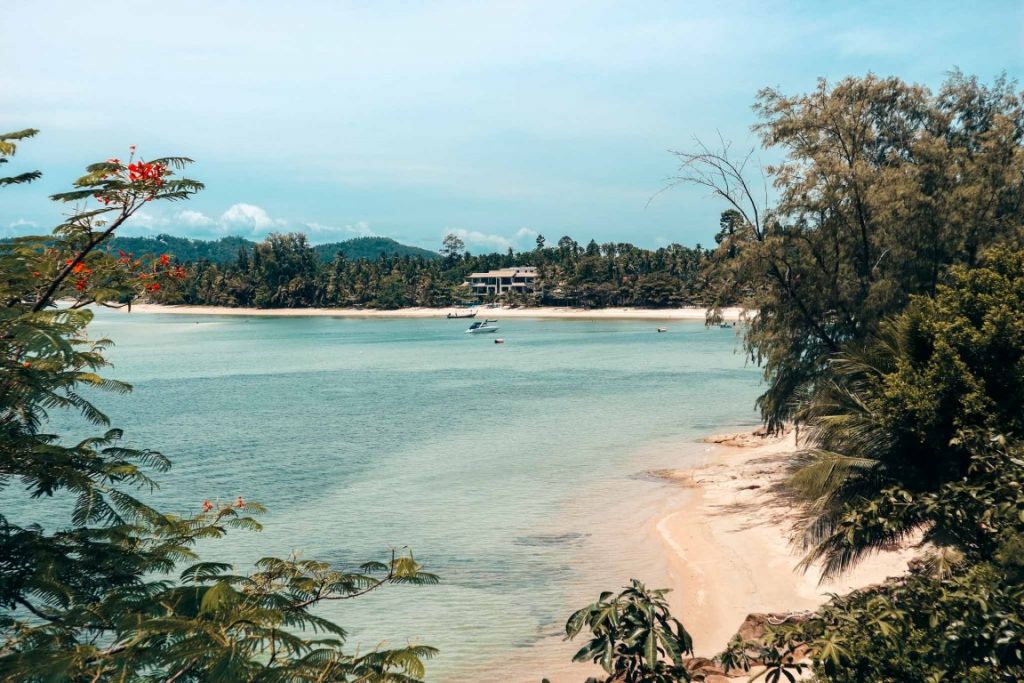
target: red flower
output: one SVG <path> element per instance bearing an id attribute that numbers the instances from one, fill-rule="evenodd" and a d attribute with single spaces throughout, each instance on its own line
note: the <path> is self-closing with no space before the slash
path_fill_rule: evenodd
<path id="1" fill-rule="evenodd" d="M 158 291 L 161 287 L 159 283 L 153 283 L 151 284 L 146 286 L 145 290 L 152 292 Z"/>
<path id="2" fill-rule="evenodd" d="M 84 291 L 87 287 L 87 280 L 83 279 L 78 279 L 75 284 L 76 290 L 80 291 Z"/>
<path id="3" fill-rule="evenodd" d="M 214 508 L 214 505 L 208 500 L 204 500 L 202 507 L 204 512 L 208 512 Z"/>
<path id="4" fill-rule="evenodd" d="M 31 366 L 31 362 L 26 361 L 22 363 L 22 366 L 25 368 L 30 368 Z"/>
<path id="5" fill-rule="evenodd" d="M 163 265 L 168 265 L 170 261 L 170 257 L 166 254 L 162 254 L 159 258 L 160 263 Z"/>

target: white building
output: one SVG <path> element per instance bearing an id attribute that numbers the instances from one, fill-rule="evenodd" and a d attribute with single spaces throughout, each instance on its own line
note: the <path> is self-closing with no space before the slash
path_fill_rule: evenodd
<path id="1" fill-rule="evenodd" d="M 470 274 L 467 279 L 467 283 L 470 287 L 473 294 L 478 296 L 499 295 L 511 291 L 519 293 L 533 292 L 538 275 L 536 267 L 519 266 L 502 269 Z"/>

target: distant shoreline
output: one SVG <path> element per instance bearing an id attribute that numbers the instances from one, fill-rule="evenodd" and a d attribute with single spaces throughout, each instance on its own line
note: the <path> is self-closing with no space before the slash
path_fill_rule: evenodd
<path id="1" fill-rule="evenodd" d="M 445 318 L 449 312 L 466 309 L 442 308 L 404 308 L 392 310 L 341 308 L 306 308 L 268 309 L 214 306 L 134 304 L 130 312 L 187 315 L 255 316 L 264 317 L 333 317 L 356 318 Z M 608 320 L 706 320 L 707 309 L 700 307 L 687 307 L 670 309 L 616 308 L 587 309 L 560 307 L 499 308 L 491 309 L 480 307 L 476 318 L 514 318 Z M 740 322 L 745 311 L 738 307 L 721 308 L 722 319 L 727 322 Z M 127 307 L 118 310 L 128 312 Z"/>

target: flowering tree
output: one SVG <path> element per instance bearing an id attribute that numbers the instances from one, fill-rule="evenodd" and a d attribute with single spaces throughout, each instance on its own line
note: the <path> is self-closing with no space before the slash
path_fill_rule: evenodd
<path id="1" fill-rule="evenodd" d="M 29 497 L 69 501 L 70 516 L 65 527 L 54 531 L 20 518 L 26 508 L 0 511 L 0 681 L 416 681 L 424 675 L 423 661 L 435 651 L 419 645 L 352 656 L 344 651 L 345 629 L 313 613 L 319 603 L 354 598 L 391 583 L 436 583 L 409 554 L 362 565 L 353 572 L 299 557 L 261 559 L 250 573 L 236 573 L 228 563 L 199 560 L 193 549 L 198 540 L 220 537 L 232 530 L 257 530 L 260 505 L 242 499 L 197 503 L 195 514 L 183 517 L 155 510 L 140 495 L 156 486 L 149 473 L 166 471 L 171 463 L 155 450 L 127 448 L 105 414 L 81 392 L 82 387 L 128 392 L 129 385 L 101 377 L 107 341 L 88 338 L 89 304 L 122 306 L 183 275 L 168 255 L 137 258 L 129 254 L 108 255 L 97 248 L 147 202 L 184 200 L 202 189 L 202 183 L 174 175 L 191 162 L 182 156 L 143 161 L 133 150 L 127 164 L 115 158 L 90 166 L 71 191 L 52 197 L 76 207 L 51 236 L 18 238 L 0 244 L 0 448 L 0 486 Z M 76 411 L 103 432 L 73 444 L 46 432 L 48 413 L 56 408 Z M 7 163 L 18 141 L 36 134 L 30 130 L 0 136 L 0 162 Z M 0 186 L 34 180 L 38 171 L 0 179 Z"/>

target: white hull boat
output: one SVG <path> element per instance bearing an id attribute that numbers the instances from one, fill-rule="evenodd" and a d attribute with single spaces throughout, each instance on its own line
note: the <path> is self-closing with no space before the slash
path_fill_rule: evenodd
<path id="1" fill-rule="evenodd" d="M 494 320 L 485 320 L 483 321 L 473 323 L 466 331 L 466 333 L 474 334 L 491 333 L 495 332 L 499 329 L 498 326 L 489 324 L 498 321 Z"/>

